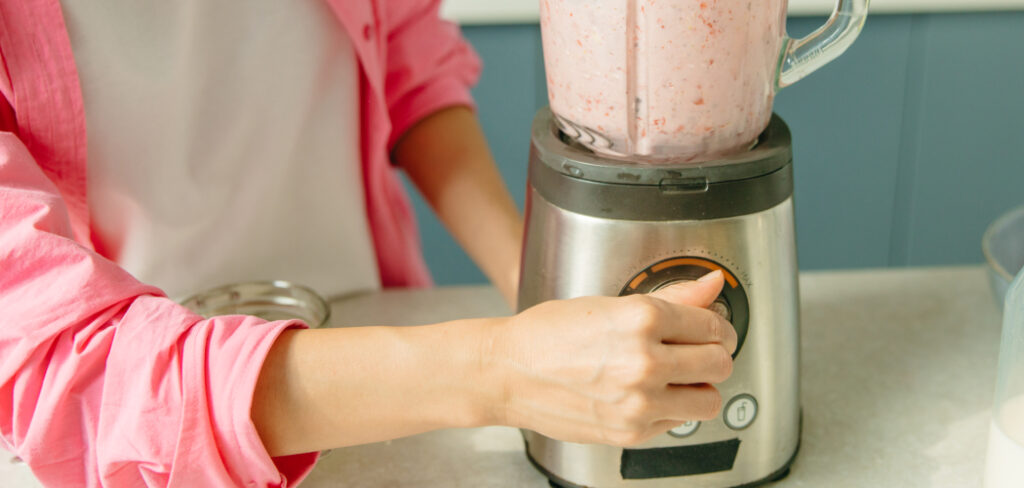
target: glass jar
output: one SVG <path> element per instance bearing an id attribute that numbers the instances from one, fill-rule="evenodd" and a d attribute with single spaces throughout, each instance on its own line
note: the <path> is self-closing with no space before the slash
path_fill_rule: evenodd
<path id="1" fill-rule="evenodd" d="M 718 158 L 749 149 L 769 123 L 775 91 L 796 82 L 841 54 L 858 36 L 867 13 L 868 0 L 839 0 L 829 22 L 810 35 L 797 41 L 786 36 L 787 0 L 540 0 L 541 25 L 549 101 L 557 123 L 566 135 L 599 154 L 647 160 L 697 161 Z"/>
<path id="2" fill-rule="evenodd" d="M 997 372 L 996 388 L 988 446 L 984 486 L 988 488 L 1018 488 L 1024 486 L 1024 270 L 1020 270 L 1011 285 L 1005 299 L 1002 334 Z"/>

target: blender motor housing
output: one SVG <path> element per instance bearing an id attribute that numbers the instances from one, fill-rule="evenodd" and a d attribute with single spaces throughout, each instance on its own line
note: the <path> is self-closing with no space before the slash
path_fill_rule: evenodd
<path id="1" fill-rule="evenodd" d="M 727 283 L 712 308 L 731 320 L 740 338 L 731 378 L 718 386 L 723 398 L 723 412 L 715 420 L 687 423 L 642 445 L 628 448 L 563 442 L 523 430 L 528 459 L 558 487 L 724 487 L 751 486 L 783 477 L 796 454 L 800 442 L 799 369 L 799 308 L 792 194 L 793 190 L 791 137 L 787 125 L 775 115 L 753 149 L 726 159 L 698 163 L 658 164 L 598 156 L 561 135 L 548 108 L 539 111 L 532 128 L 524 243 L 518 305 L 521 310 L 544 301 L 594 295 L 614 296 L 649 292 L 674 282 L 695 279 L 711 270 L 722 269 Z"/>

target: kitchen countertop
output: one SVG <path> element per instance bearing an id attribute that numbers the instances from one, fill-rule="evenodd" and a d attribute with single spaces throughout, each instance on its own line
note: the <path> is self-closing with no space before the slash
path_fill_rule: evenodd
<path id="1" fill-rule="evenodd" d="M 804 420 L 802 447 L 789 476 L 771 487 L 978 487 L 983 469 L 997 357 L 1001 315 L 988 288 L 984 267 L 966 267 L 807 272 L 800 274 L 802 306 L 802 397 Z M 547 487 L 546 480 L 527 462 L 517 429 L 490 427 L 438 431 L 393 441 L 335 450 L 324 457 L 302 487 Z M 348 298 L 333 304 L 332 325 L 415 325 L 469 317 L 495 316 L 509 312 L 494 288 L 482 287 L 446 287 L 422 291 L 390 291 Z M 25 466 L 9 463 L 10 455 L 0 455 L 0 488 L 38 486 Z"/>

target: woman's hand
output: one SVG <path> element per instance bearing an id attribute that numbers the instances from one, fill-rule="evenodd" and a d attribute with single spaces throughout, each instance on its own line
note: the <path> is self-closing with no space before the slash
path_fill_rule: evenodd
<path id="1" fill-rule="evenodd" d="M 717 297 L 723 285 L 722 272 L 715 272 L 697 281 L 674 285 L 651 294 L 617 298 L 594 297 L 542 303 L 512 318 L 506 325 L 497 329 L 490 352 L 504 387 L 499 423 L 530 429 L 560 440 L 585 443 L 603 443 L 623 446 L 637 444 L 688 421 L 713 419 L 721 410 L 721 396 L 711 384 L 724 381 L 732 372 L 732 355 L 738 340 L 731 323 L 705 308 Z"/>

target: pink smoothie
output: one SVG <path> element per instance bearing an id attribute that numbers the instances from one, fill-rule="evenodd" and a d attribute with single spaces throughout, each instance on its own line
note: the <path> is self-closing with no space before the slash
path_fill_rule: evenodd
<path id="1" fill-rule="evenodd" d="M 653 161 L 668 159 L 698 161 L 729 155 L 749 148 L 769 122 L 774 94 L 775 77 L 785 31 L 786 0 L 541 0 L 541 22 L 549 102 L 564 131 L 598 153 L 622 156 L 639 156 Z"/>

